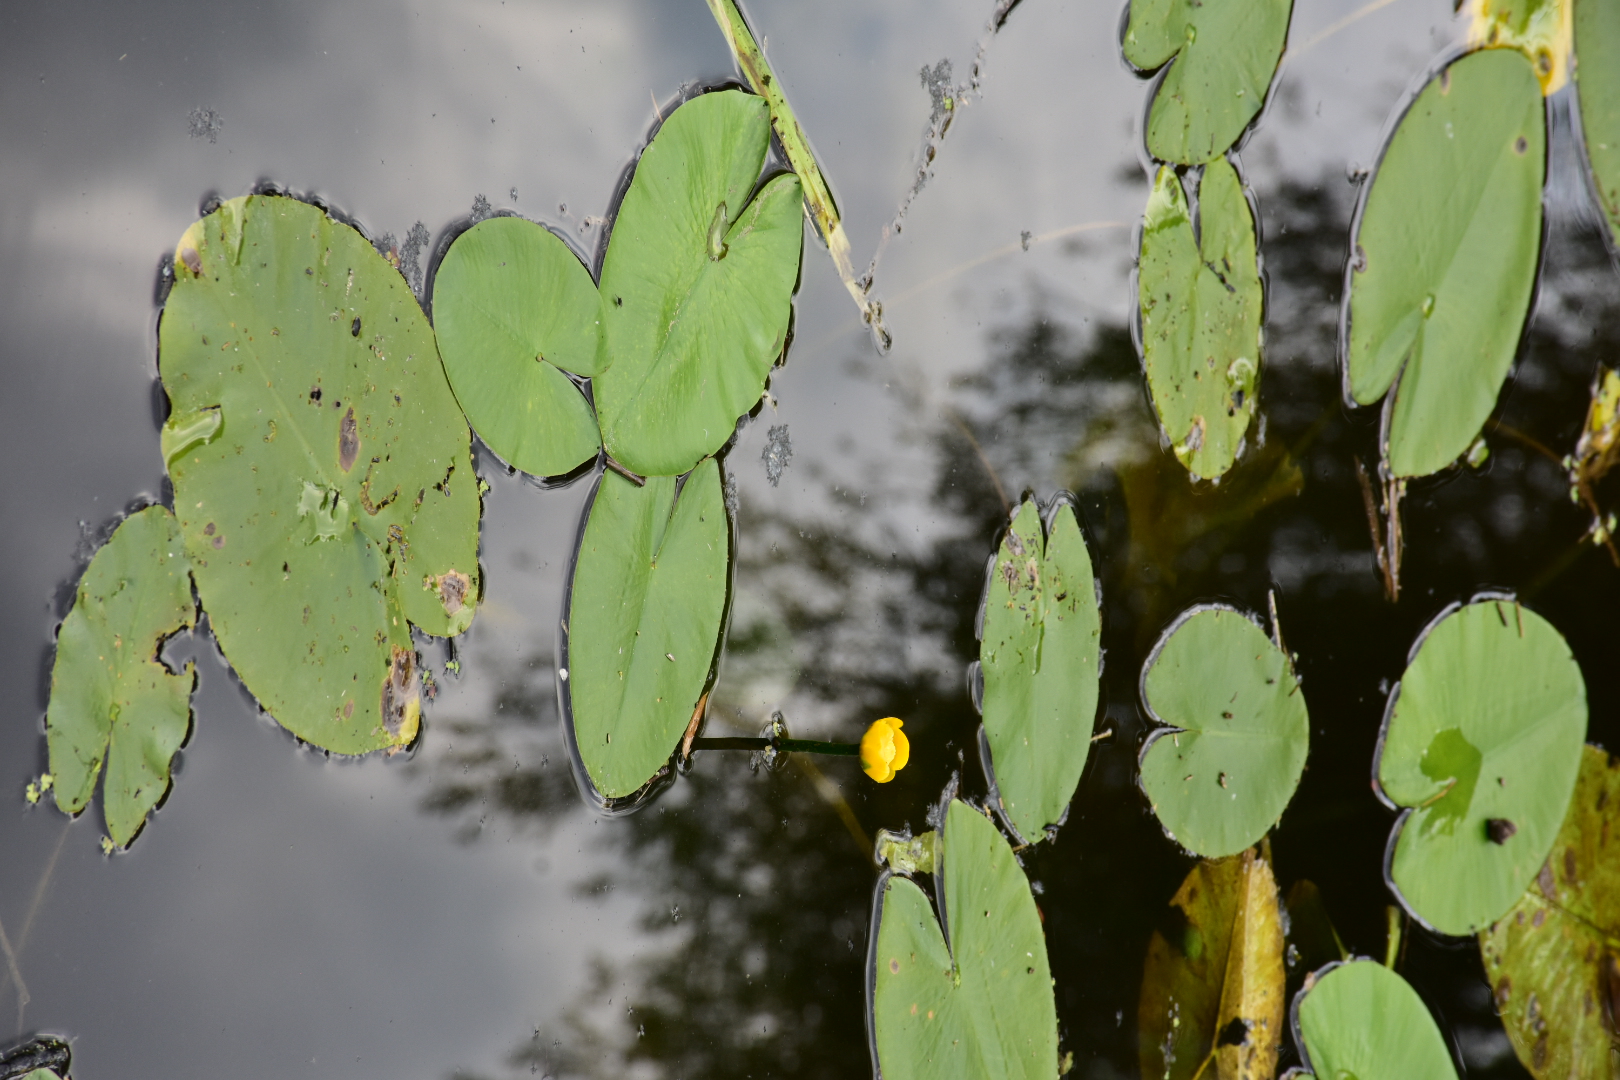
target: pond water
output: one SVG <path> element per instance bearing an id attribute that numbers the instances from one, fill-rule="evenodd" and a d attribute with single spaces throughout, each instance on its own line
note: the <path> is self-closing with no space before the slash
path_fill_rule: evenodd
<path id="1" fill-rule="evenodd" d="M 17 482 L 3 549 L 3 677 L 15 688 L 0 728 L 0 921 L 16 963 L 0 972 L 0 1043 L 41 1030 L 72 1037 L 76 1077 L 315 1076 L 847 1077 L 869 1072 L 863 991 L 876 829 L 918 828 L 954 770 L 980 796 L 975 714 L 964 683 L 987 552 L 1019 491 L 1075 490 L 1103 585 L 1105 727 L 1064 828 L 1025 859 L 1044 918 L 1062 1036 L 1080 1077 L 1137 1077 L 1135 1011 L 1147 938 L 1192 861 L 1164 836 L 1134 780 L 1145 731 L 1136 677 L 1157 633 L 1188 603 L 1216 598 L 1259 611 L 1271 587 L 1311 705 L 1312 749 L 1303 783 L 1272 839 L 1279 884 L 1313 880 L 1351 951 L 1383 955 L 1383 848 L 1392 819 L 1368 784 L 1384 697 L 1415 635 L 1443 606 L 1489 586 L 1515 590 L 1565 634 L 1588 679 L 1592 742 L 1620 750 L 1620 687 L 1607 677 L 1620 572 L 1588 542 L 1561 469 L 1530 446 L 1572 449 L 1595 365 L 1620 354 L 1620 290 L 1572 151 L 1567 94 L 1555 101 L 1546 260 L 1533 326 L 1499 407 L 1487 466 L 1412 486 L 1402 601 L 1382 598 L 1353 461 L 1375 459 L 1376 412 L 1341 406 L 1335 340 L 1355 172 L 1374 162 L 1389 113 L 1461 33 L 1446 0 L 1299 0 L 1276 97 L 1241 157 L 1259 204 L 1267 275 L 1266 440 L 1216 489 L 1195 489 L 1158 439 L 1128 327 L 1133 231 L 1148 191 L 1138 143 L 1146 87 L 1119 60 L 1117 0 L 1024 0 L 992 37 L 990 0 L 754 1 L 748 11 L 836 189 L 859 267 L 917 180 L 942 60 L 961 84 L 982 47 L 981 88 L 961 105 L 875 275 L 893 347 L 880 355 L 822 249 L 807 241 L 789 359 L 727 459 L 741 500 L 733 624 L 707 733 L 750 736 L 779 707 L 797 736 L 854 739 L 874 716 L 904 716 L 914 760 L 880 789 L 847 758 L 753 774 L 742 754 L 710 753 L 643 813 L 603 819 L 577 797 L 558 723 L 553 658 L 565 574 L 590 480 L 543 489 L 483 453 L 485 601 L 410 755 L 338 762 L 302 746 L 260 713 L 204 633 L 174 641 L 168 655 L 198 661 L 194 722 L 169 798 L 128 853 L 104 857 L 98 806 L 72 821 L 22 795 L 43 768 L 52 636 L 93 546 L 132 500 L 166 495 L 157 424 L 155 289 L 160 261 L 211 194 L 240 195 L 264 180 L 328 201 L 374 236 L 453 233 L 481 200 L 555 226 L 592 252 L 621 173 L 681 88 L 735 77 L 724 41 L 699 1 L 218 4 L 73 0 L 0 15 L 0 359 L 8 375 L 0 433 Z M 1476 947 L 1413 932 L 1401 968 L 1440 1020 L 1470 1076 L 1525 1076 L 1493 1011 Z"/>

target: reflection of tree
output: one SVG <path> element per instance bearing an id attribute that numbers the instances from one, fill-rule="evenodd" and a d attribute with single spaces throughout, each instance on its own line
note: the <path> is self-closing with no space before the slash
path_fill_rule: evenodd
<path id="1" fill-rule="evenodd" d="M 1607 257 L 1592 235 L 1554 228 L 1538 318 L 1492 434 L 1489 466 L 1413 485 L 1406 502 L 1405 590 L 1399 606 L 1381 599 L 1353 457 L 1375 462 L 1376 414 L 1343 410 L 1335 356 L 1339 293 L 1353 191 L 1339 181 L 1263 194 L 1269 344 L 1261 387 L 1264 434 L 1222 484 L 1193 487 L 1158 439 L 1126 328 L 1068 329 L 1039 315 L 993 336 L 987 365 L 954 387 L 921 432 L 936 465 L 929 506 L 934 538 L 910 547 L 889 539 L 910 530 L 877 496 L 864 500 L 829 484 L 824 498 L 838 511 L 809 522 L 743 505 L 737 578 L 740 603 L 722 682 L 792 685 L 794 706 L 852 737 L 862 719 L 893 712 L 906 718 L 917 756 L 892 785 L 860 783 L 851 763 L 831 764 L 823 781 L 796 762 L 779 774 L 749 775 L 738 760 L 704 759 L 659 802 L 608 832 L 624 851 L 620 882 L 648 898 L 642 925 L 653 944 L 630 969 L 604 970 L 562 1026 L 521 1042 L 510 1058 L 513 1070 L 574 1076 L 846 1077 L 867 1071 L 862 973 L 873 867 L 836 812 L 839 790 L 863 830 L 922 824 L 925 810 L 957 767 L 968 793 L 983 792 L 962 668 L 976 654 L 973 627 L 987 555 L 1005 518 L 1001 493 L 1076 490 L 1104 591 L 1106 738 L 1098 746 L 1058 840 L 1024 855 L 1042 906 L 1065 1041 L 1080 1076 L 1136 1076 L 1135 1005 L 1146 941 L 1190 863 L 1165 839 L 1135 788 L 1135 755 L 1143 732 L 1135 685 L 1145 651 L 1174 612 L 1197 600 L 1221 597 L 1259 611 L 1275 586 L 1287 646 L 1297 653 L 1314 724 L 1307 776 L 1273 839 L 1280 885 L 1313 879 L 1351 950 L 1381 956 L 1384 928 L 1383 846 L 1392 820 L 1369 793 L 1367 776 L 1387 684 L 1399 677 L 1411 639 L 1442 605 L 1488 584 L 1517 588 L 1567 635 L 1591 677 L 1592 738 L 1615 745 L 1616 687 L 1598 682 L 1620 578 L 1581 536 L 1589 519 L 1567 499 L 1567 480 L 1525 440 L 1568 452 L 1583 414 L 1593 364 L 1620 360 L 1620 303 Z M 565 783 L 556 765 L 538 778 L 512 771 L 508 741 L 554 715 L 550 703 L 520 697 L 489 720 L 455 727 L 456 765 L 435 778 L 426 808 L 468 820 L 491 811 L 526 820 L 557 814 Z M 1521 1076 L 1492 1015 L 1476 952 L 1416 937 L 1402 968 L 1458 1037 L 1472 1076 Z M 760 698 L 721 687 L 713 722 L 757 727 Z"/>

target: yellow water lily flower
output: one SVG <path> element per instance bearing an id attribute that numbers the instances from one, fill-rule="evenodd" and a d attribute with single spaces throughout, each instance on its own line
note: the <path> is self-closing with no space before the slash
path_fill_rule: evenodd
<path id="1" fill-rule="evenodd" d="M 887 783 L 909 761 L 909 741 L 900 729 L 904 722 L 896 717 L 886 717 L 873 722 L 863 736 L 860 745 L 860 757 L 863 769 L 875 782 Z"/>

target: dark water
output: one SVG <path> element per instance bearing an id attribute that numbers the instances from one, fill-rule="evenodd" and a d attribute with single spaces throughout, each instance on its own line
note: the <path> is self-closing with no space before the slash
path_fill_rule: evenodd
<path id="1" fill-rule="evenodd" d="M 437 239 L 481 197 L 565 229 L 590 250 L 616 183 L 662 101 L 731 72 L 724 46 L 703 3 L 66 3 L 0 12 L 0 354 L 8 377 L 0 433 L 11 468 L 10 522 L 0 533 L 5 677 L 14 688 L 0 731 L 0 917 L 27 991 L 0 971 L 0 1040 L 43 1029 L 72 1037 L 78 1077 L 349 1076 L 851 1077 L 868 1072 L 861 980 L 877 827 L 918 826 L 954 769 L 981 794 L 965 678 L 984 563 L 1009 500 L 1025 489 L 1077 491 L 1104 589 L 1106 727 L 1065 828 L 1026 860 L 1045 919 L 1063 1035 L 1081 1077 L 1136 1077 L 1135 1005 L 1147 936 L 1191 862 L 1166 841 L 1134 785 L 1140 661 L 1160 628 L 1187 603 L 1216 597 L 1257 609 L 1274 586 L 1289 647 L 1298 652 L 1314 729 L 1307 775 L 1273 840 L 1279 882 L 1314 881 L 1351 949 L 1383 955 L 1382 849 L 1391 821 L 1368 784 L 1385 683 L 1398 678 L 1412 637 L 1444 605 L 1488 586 L 1513 588 L 1567 636 L 1588 678 L 1592 740 L 1620 749 L 1609 615 L 1620 607 L 1620 573 L 1589 543 L 1559 468 L 1530 445 L 1572 449 L 1594 365 L 1620 356 L 1620 283 L 1595 231 L 1568 148 L 1555 150 L 1546 269 L 1534 324 L 1498 413 L 1487 467 L 1414 486 L 1406 503 L 1406 590 L 1398 606 L 1382 599 L 1352 461 L 1373 457 L 1376 418 L 1340 406 L 1334 335 L 1356 167 L 1373 162 L 1386 115 L 1457 31 L 1446 0 L 1399 0 L 1324 38 L 1358 3 L 1299 0 L 1281 89 L 1242 159 L 1260 203 L 1270 299 L 1262 403 L 1268 439 L 1217 491 L 1194 491 L 1157 440 L 1127 328 L 1131 231 L 1148 191 L 1135 146 L 1144 88 L 1116 58 L 1118 3 L 1024 0 L 984 54 L 982 95 L 960 111 L 876 276 L 895 348 L 877 356 L 823 253 L 808 244 L 790 360 L 728 460 L 742 500 L 735 618 L 709 733 L 751 733 L 779 706 L 800 736 L 851 737 L 876 715 L 905 716 L 913 764 L 880 789 L 844 761 L 754 776 L 739 755 L 711 754 L 644 813 L 598 821 L 575 796 L 557 727 L 551 653 L 567 555 L 588 484 L 543 491 L 484 458 L 486 601 L 410 760 L 327 761 L 261 718 L 204 635 L 174 648 L 200 661 L 195 723 L 169 799 L 127 855 L 101 856 L 99 804 L 75 822 L 22 801 L 24 783 L 42 771 L 50 638 L 94 541 L 132 498 L 163 494 L 154 416 L 156 267 L 209 193 L 239 194 L 265 178 L 328 199 L 378 237 L 424 224 Z M 861 264 L 916 178 L 932 104 L 920 68 L 966 78 L 993 4 L 976 0 L 751 4 L 750 13 L 837 189 Z M 1523 1076 L 1494 1017 L 1474 946 L 1413 936 L 1401 967 L 1448 1030 L 1469 1076 Z M 774 425 L 790 428 L 794 458 L 773 488 L 760 457 Z"/>

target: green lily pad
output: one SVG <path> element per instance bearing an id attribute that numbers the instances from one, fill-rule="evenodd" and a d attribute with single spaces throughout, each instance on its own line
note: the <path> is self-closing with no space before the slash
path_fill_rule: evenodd
<path id="1" fill-rule="evenodd" d="M 1258 378 L 1263 291 L 1259 277 L 1253 214 L 1236 171 L 1226 159 L 1220 157 L 1205 167 L 1198 191 L 1198 222 L 1195 230 L 1180 179 L 1170 167 L 1160 167 L 1145 213 L 1138 273 L 1143 361 L 1155 410 L 1179 462 L 1198 478 L 1219 477 L 1233 465 L 1253 415 Z"/>
<path id="2" fill-rule="evenodd" d="M 679 487 L 673 477 L 652 477 L 641 488 L 614 472 L 604 472 L 591 503 L 572 575 L 563 673 L 575 746 L 592 785 L 604 799 L 624 798 L 638 792 L 666 765 L 691 720 L 708 681 L 719 644 L 728 591 L 731 534 L 717 462 L 704 461 Z"/>
<path id="3" fill-rule="evenodd" d="M 1196 1076 L 1268 1079 L 1274 1076 L 1283 1032 L 1285 1001 L 1284 932 L 1276 884 L 1269 861 L 1250 848 L 1243 856 L 1195 865 L 1172 900 L 1168 934 L 1157 929 L 1151 938 L 1144 967 L 1138 1018 L 1139 1059 L 1143 1080 L 1189 1080 Z"/>
<path id="4" fill-rule="evenodd" d="M 1146 148 L 1155 160 L 1193 165 L 1213 161 L 1234 145 L 1261 109 L 1283 52 L 1291 17 L 1292 0 L 1263 0 L 1234 4 L 1205 4 L 1197 0 L 1131 0 L 1123 42 L 1124 58 L 1140 71 L 1155 70 L 1174 60 L 1154 94 L 1146 131 Z"/>
<path id="5" fill-rule="evenodd" d="M 1444 1038 L 1421 998 L 1401 976 L 1374 961 L 1364 959 L 1335 963 L 1309 977 L 1293 1004 L 1293 1024 L 1297 1043 L 1312 1075 L 1324 1080 L 1456 1080 L 1457 1074 Z"/>
<path id="6" fill-rule="evenodd" d="M 1384 452 L 1396 477 L 1424 476 L 1443 469 L 1470 447 L 1491 411 L 1512 362 L 1528 312 L 1539 260 L 1546 151 L 1545 112 L 1539 83 L 1529 59 L 1514 49 L 1485 49 L 1454 61 L 1425 86 L 1402 118 L 1365 193 L 1353 237 L 1347 289 L 1348 340 L 1345 346 L 1345 389 L 1355 403 L 1367 405 L 1393 392 L 1385 417 Z"/>
<path id="7" fill-rule="evenodd" d="M 1060 498 L 1052 507 L 1044 534 L 1039 504 L 1028 498 L 1020 507 L 1001 544 L 987 586 L 980 652 L 984 689 L 982 709 L 988 754 L 987 762 L 1003 814 L 1021 839 L 1036 840 L 1065 814 L 1088 757 L 1099 695 L 1100 623 L 1092 564 L 1071 502 Z"/>
<path id="8" fill-rule="evenodd" d="M 600 281 L 610 366 L 592 382 L 604 441 L 615 460 L 641 475 L 677 475 L 728 442 L 738 419 L 760 400 L 769 372 L 785 347 L 791 297 L 798 275 L 803 232 L 800 184 L 791 173 L 773 177 L 749 200 L 760 177 L 770 135 L 769 109 L 761 98 L 730 89 L 702 95 L 681 105 L 664 123 L 642 155 L 614 221 Z"/>
<path id="9" fill-rule="evenodd" d="M 434 278 L 433 307 L 438 343 L 449 382 L 470 424 L 492 451 L 517 469 L 541 477 L 566 474 L 596 455 L 600 442 L 595 416 L 580 389 L 563 372 L 595 376 L 606 363 L 599 296 L 589 272 L 562 240 L 538 224 L 516 217 L 495 217 L 474 225 L 451 244 Z"/>
<path id="10" fill-rule="evenodd" d="M 1575 68 L 1574 73 L 1583 142 L 1593 188 L 1608 223 L 1611 245 L 1620 249 L 1620 8 L 1608 0 L 1573 0 Z"/>
<path id="11" fill-rule="evenodd" d="M 191 663 L 173 673 L 156 656 L 167 637 L 194 624 L 196 614 L 189 566 L 176 520 L 167 508 L 152 505 L 125 519 L 91 561 L 58 634 L 47 717 L 47 738 L 56 804 L 64 813 L 77 814 L 89 803 L 104 762 L 108 768 L 103 803 L 108 835 L 117 846 L 126 848 L 170 787 L 170 763 L 187 736 L 191 721 L 190 698 L 196 680 Z"/>
<path id="12" fill-rule="evenodd" d="M 481 590 L 476 545 L 480 504 L 467 427 L 444 376 L 432 330 L 404 280 L 359 233 L 307 204 L 279 196 L 233 199 L 186 231 L 175 252 L 175 279 L 160 324 L 160 373 L 174 409 L 162 438 L 181 528 L 212 631 L 243 682 L 272 716 L 300 738 L 336 753 L 353 754 L 409 744 L 419 725 L 419 680 L 409 624 L 433 635 L 456 635 L 468 627 Z"/>
<path id="13" fill-rule="evenodd" d="M 1535 881 L 1503 918 L 1480 934 L 1480 946 L 1498 1010 L 1520 1060 L 1538 1080 L 1573 1077 L 1613 1080 L 1620 1075 L 1620 830 L 1614 827 L 1616 807 L 1620 807 L 1620 760 L 1591 745 L 1584 748 L 1575 794 L 1552 850 Z"/>
<path id="14" fill-rule="evenodd" d="M 1387 866 L 1393 885 L 1409 912 L 1426 925 L 1448 935 L 1470 935 L 1502 917 L 1518 899 L 1548 856 L 1574 790 L 1587 723 L 1586 694 L 1581 672 L 1562 636 L 1545 620 L 1508 597 L 1486 597 L 1445 611 L 1421 634 L 1403 678 L 1392 691 L 1374 766 L 1380 796 L 1393 806 L 1406 808 L 1392 831 Z"/>
<path id="15" fill-rule="evenodd" d="M 1150 735 L 1140 755 L 1141 783 L 1163 827 L 1185 848 L 1207 859 L 1230 856 L 1259 841 L 1280 817 L 1299 782 L 1308 751 L 1309 725 L 1306 706 L 1290 657 L 1250 618 L 1230 607 L 1211 605 L 1189 609 L 1166 630 L 1144 665 L 1140 689 L 1145 708 L 1161 726 Z"/>
<path id="16" fill-rule="evenodd" d="M 886 873 L 877 886 L 877 930 L 870 952 L 869 1000 L 878 1070 L 885 1080 L 977 1080 L 982 1077 L 1050 1079 L 1058 1075 L 1057 1028 L 1053 990 L 1040 918 L 1028 883 L 1007 841 L 984 815 L 953 799 L 945 814 L 943 836 L 936 846 L 935 884 L 948 925 L 948 941 L 923 890 L 906 877 Z"/>

